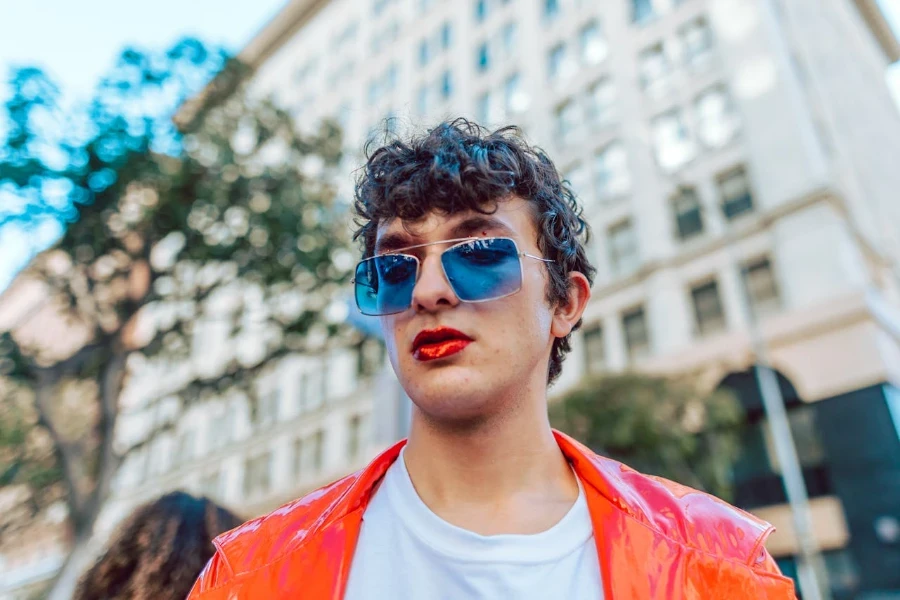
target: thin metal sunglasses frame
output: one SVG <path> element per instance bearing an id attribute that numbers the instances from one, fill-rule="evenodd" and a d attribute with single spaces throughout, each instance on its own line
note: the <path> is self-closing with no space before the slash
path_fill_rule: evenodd
<path id="1" fill-rule="evenodd" d="M 491 301 L 504 298 L 519 292 L 522 288 L 521 276 L 524 272 L 524 265 L 521 257 L 526 257 L 546 263 L 554 263 L 555 261 L 520 251 L 516 242 L 513 238 L 502 236 L 493 236 L 489 237 L 472 237 L 448 239 L 404 247 L 367 258 L 357 263 L 356 270 L 364 263 L 383 256 L 392 255 L 401 255 L 414 259 L 416 264 L 415 281 L 418 282 L 421 266 L 421 261 L 417 256 L 403 253 L 406 251 L 441 244 L 454 244 L 440 253 L 442 254 L 464 244 L 474 241 L 484 241 L 496 239 L 509 240 L 517 250 L 516 254 L 519 260 L 520 272 L 520 283 L 518 287 L 509 293 L 480 300 L 459 300 L 468 303 L 477 303 Z M 457 294 L 444 267 L 443 261 L 440 261 L 442 271 L 446 280 L 455 294 Z M 383 316 L 403 312 L 409 308 L 408 306 L 404 309 L 371 316 Z M 356 277 L 350 280 L 352 284 L 356 285 Z"/>

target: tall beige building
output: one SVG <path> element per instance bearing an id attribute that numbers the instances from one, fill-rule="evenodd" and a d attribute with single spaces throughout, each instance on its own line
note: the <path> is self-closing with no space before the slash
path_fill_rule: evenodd
<path id="1" fill-rule="evenodd" d="M 360 164 L 362 144 L 384 125 L 399 132 L 422 129 L 442 118 L 463 115 L 488 125 L 517 124 L 554 159 L 581 198 L 595 235 L 590 251 L 599 270 L 583 331 L 557 390 L 571 384 L 587 371 L 637 369 L 659 372 L 697 372 L 707 383 L 736 389 L 747 409 L 746 451 L 735 472 L 739 503 L 782 527 L 771 546 L 786 572 L 793 571 L 796 546 L 758 393 L 748 368 L 755 362 L 750 332 L 757 323 L 779 375 L 812 503 L 817 532 L 837 597 L 900 589 L 900 329 L 900 117 L 885 83 L 886 66 L 900 57 L 900 46 L 873 0 L 471 0 L 293 0 L 241 53 L 255 69 L 253 82 L 259 93 L 272 94 L 307 127 L 328 116 L 344 125 L 349 150 L 344 195 L 351 196 L 351 170 Z"/>

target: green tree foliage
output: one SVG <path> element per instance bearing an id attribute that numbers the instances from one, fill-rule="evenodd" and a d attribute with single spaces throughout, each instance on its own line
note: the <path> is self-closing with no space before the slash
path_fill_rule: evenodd
<path id="1" fill-rule="evenodd" d="M 739 429 L 743 416 L 738 400 L 727 392 L 717 391 L 711 394 L 702 394 L 690 380 L 676 380 L 633 373 L 591 376 L 550 406 L 551 421 L 555 427 L 571 435 L 598 453 L 622 462 L 642 472 L 661 476 L 729 499 L 732 492 L 730 472 L 739 450 Z"/>
<path id="2" fill-rule="evenodd" d="M 199 399 L 237 389 L 254 401 L 256 377 L 284 354 L 320 347 L 346 332 L 331 311 L 353 263 L 348 247 L 347 207 L 336 202 L 333 176 L 341 156 L 340 131 L 328 121 L 310 133 L 299 133 L 289 114 L 271 101 L 254 97 L 246 88 L 244 67 L 194 40 L 184 40 L 163 54 L 125 50 L 85 111 L 62 111 L 56 86 L 38 69 L 20 69 L 12 74 L 5 138 L 0 138 L 0 226 L 37 227 L 48 221 L 64 224 L 64 233 L 56 245 L 36 257 L 22 277 L 39 279 L 50 291 L 46 303 L 86 340 L 76 351 L 58 357 L 51 348 L 29 345 L 13 331 L 0 339 L 0 369 L 5 377 L 0 422 L 0 494 L 14 486 L 34 514 L 54 498 L 64 497 L 76 541 L 89 535 L 115 472 L 128 452 L 172 427 L 172 421 L 155 424 L 136 444 L 124 448 L 115 440 L 122 392 L 134 367 L 151 364 L 178 366 L 201 354 L 220 354 L 215 370 L 192 368 L 177 383 L 182 408 Z M 223 322 L 228 336 L 213 348 L 203 347 L 198 328 Z M 192 117 L 179 132 L 172 123 L 173 110 L 201 91 L 202 104 L 190 103 Z"/>

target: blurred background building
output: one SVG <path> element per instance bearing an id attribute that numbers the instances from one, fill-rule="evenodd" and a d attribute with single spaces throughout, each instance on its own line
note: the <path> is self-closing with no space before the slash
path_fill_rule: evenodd
<path id="1" fill-rule="evenodd" d="M 786 573 L 793 575 L 797 543 L 753 374 L 752 329 L 758 327 L 779 376 L 833 590 L 837 598 L 894 597 L 900 592 L 900 199 L 900 115 L 885 83 L 885 68 L 900 57 L 900 46 L 874 0 L 472 0 L 292 0 L 239 54 L 253 69 L 253 87 L 292 111 L 303 127 L 333 117 L 344 128 L 347 153 L 340 192 L 348 199 L 365 142 L 393 132 L 421 131 L 442 118 L 464 115 L 490 126 L 517 124 L 550 155 L 578 193 L 594 233 L 590 251 L 598 272 L 591 305 L 555 393 L 566 389 L 588 373 L 634 369 L 657 373 L 696 373 L 710 386 L 735 390 L 748 413 L 743 457 L 735 470 L 737 504 L 778 525 L 769 547 Z M 255 414 L 242 402 L 219 397 L 195 406 L 153 445 L 133 454 L 121 471 L 100 526 L 108 529 L 134 506 L 174 487 L 205 493 L 250 518 L 357 468 L 406 431 L 410 406 L 384 360 L 383 348 L 374 336 L 357 347 L 283 360 L 260 385 L 264 392 Z M 121 436 L 138 436 L 145 423 L 167 416 L 142 414 L 142 397 L 163 397 L 178 387 L 178 374 L 144 371 L 129 388 Z M 229 343 L 213 333 L 212 345 Z"/>

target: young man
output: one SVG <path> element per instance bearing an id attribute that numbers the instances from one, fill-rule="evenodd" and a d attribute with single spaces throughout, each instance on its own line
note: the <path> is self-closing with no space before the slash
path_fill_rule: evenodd
<path id="1" fill-rule="evenodd" d="M 361 312 L 380 316 L 392 366 L 414 405 L 409 438 L 386 451 L 363 470 L 217 538 L 217 552 L 196 584 L 189 600 L 252 598 L 359 599 L 725 599 L 794 598 L 792 582 L 782 576 L 763 546 L 771 526 L 712 497 L 671 482 L 646 476 L 596 454 L 548 426 L 547 387 L 557 376 L 588 301 L 593 272 L 582 243 L 588 232 L 574 197 L 544 153 L 528 146 L 513 128 L 490 133 L 460 119 L 405 143 L 396 141 L 373 152 L 358 183 L 356 204 L 365 258 L 357 268 L 353 285 Z"/>

